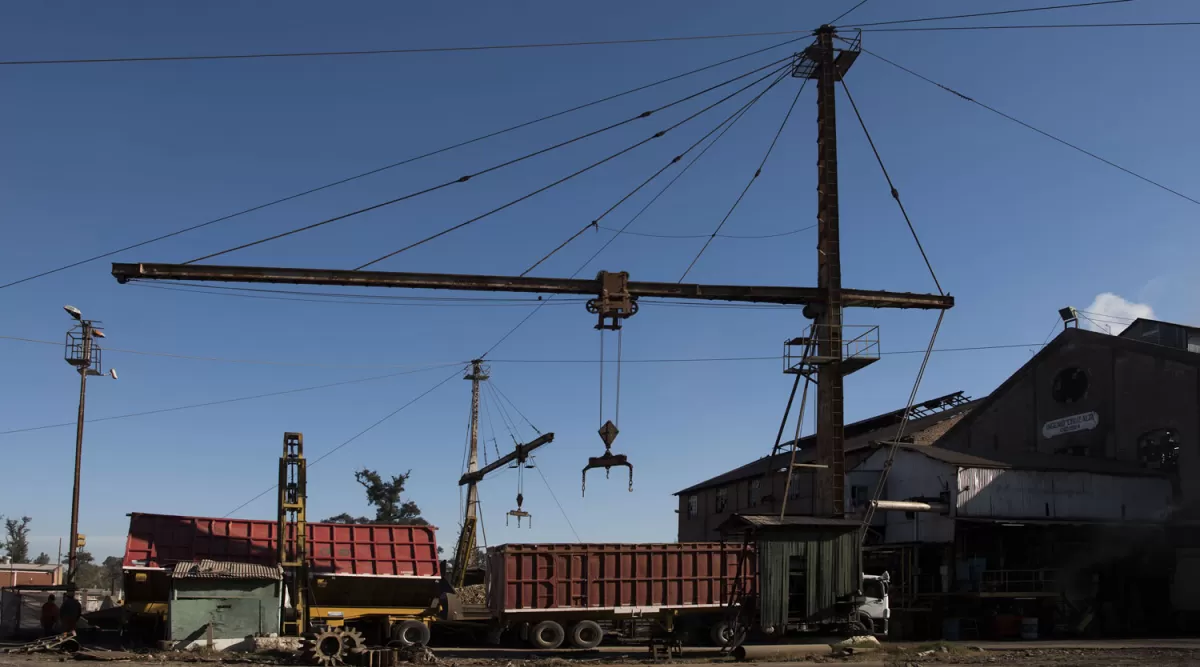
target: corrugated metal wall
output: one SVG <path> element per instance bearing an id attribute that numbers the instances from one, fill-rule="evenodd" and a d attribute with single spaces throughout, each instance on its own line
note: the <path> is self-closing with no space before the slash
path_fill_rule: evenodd
<path id="1" fill-rule="evenodd" d="M 801 531 L 760 535 L 758 539 L 760 583 L 760 623 L 762 627 L 782 627 L 788 619 L 789 575 L 789 561 L 793 556 L 804 558 L 807 574 L 807 616 L 817 618 L 824 616 L 831 609 L 838 598 L 855 593 L 860 588 L 861 574 L 861 549 L 858 529 L 838 531 Z"/>
<path id="2" fill-rule="evenodd" d="M 1149 477 L 1126 477 L 1086 473 L 963 468 L 958 473 L 957 515 L 965 517 L 1113 520 L 1133 520 L 1152 521 L 1161 519 L 1172 498 L 1171 484 L 1165 479 Z"/>

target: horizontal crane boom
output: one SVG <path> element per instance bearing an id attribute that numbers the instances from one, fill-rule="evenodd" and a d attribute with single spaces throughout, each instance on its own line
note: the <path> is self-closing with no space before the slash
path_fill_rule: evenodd
<path id="1" fill-rule="evenodd" d="M 573 279 L 477 275 L 264 267 L 134 263 L 113 263 L 112 273 L 120 283 L 136 280 L 173 280 L 375 287 L 595 295 L 602 292 L 604 271 L 596 279 Z M 816 288 L 777 286 L 711 285 L 629 281 L 626 286 L 630 298 L 647 297 L 799 305 L 822 302 L 823 292 Z M 954 304 L 953 296 L 847 289 L 842 291 L 843 305 L 849 307 L 924 309 L 950 309 Z"/>

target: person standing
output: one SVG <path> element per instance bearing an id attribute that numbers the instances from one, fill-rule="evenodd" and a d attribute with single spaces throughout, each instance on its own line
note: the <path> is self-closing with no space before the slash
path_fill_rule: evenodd
<path id="1" fill-rule="evenodd" d="M 81 605 L 76 598 L 76 593 L 73 591 L 68 591 L 65 596 L 59 614 L 63 632 L 74 632 L 82 612 Z"/>
<path id="2" fill-rule="evenodd" d="M 44 634 L 48 636 L 55 634 L 54 629 L 59 617 L 59 609 L 55 602 L 55 596 L 51 594 L 48 598 L 47 602 L 43 605 L 41 613 L 41 623 Z"/>

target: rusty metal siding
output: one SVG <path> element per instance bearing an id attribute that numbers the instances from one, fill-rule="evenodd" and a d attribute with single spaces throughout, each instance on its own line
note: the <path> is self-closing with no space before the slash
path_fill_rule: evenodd
<path id="1" fill-rule="evenodd" d="M 1172 496 L 1171 484 L 1165 479 L 1150 477 L 1126 477 L 1088 473 L 962 468 L 958 474 L 957 516 L 965 517 L 1044 519 L 1121 520 L 1152 521 L 1161 520 Z"/>
<path id="2" fill-rule="evenodd" d="M 276 562 L 277 527 L 274 521 L 210 518 L 134 513 L 130 515 L 130 525 L 123 567 L 169 568 L 177 563 L 206 559 L 271 565 Z M 397 525 L 363 525 L 308 523 L 308 531 L 310 567 L 313 574 L 439 577 L 435 527 L 429 526 Z"/>
<path id="3" fill-rule="evenodd" d="M 698 543 L 631 544 L 507 544 L 488 550 L 488 573 L 489 604 L 496 613 L 564 609 L 636 609 L 652 611 L 658 608 L 718 607 L 727 601 L 736 581 L 742 544 Z M 749 557 L 742 575 L 751 583 L 756 580 L 755 558 Z"/>

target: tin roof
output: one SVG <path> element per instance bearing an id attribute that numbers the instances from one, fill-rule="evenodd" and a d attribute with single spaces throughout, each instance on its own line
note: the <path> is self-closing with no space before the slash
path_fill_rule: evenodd
<path id="1" fill-rule="evenodd" d="M 265 565 L 224 561 L 217 561 L 205 559 L 198 562 L 180 562 L 175 565 L 171 575 L 175 579 L 186 578 L 229 579 L 272 580 L 282 580 L 282 568 L 277 565 Z"/>
<path id="2" fill-rule="evenodd" d="M 846 454 L 864 450 L 874 442 L 892 439 L 895 435 L 896 429 L 906 410 L 903 408 L 846 425 L 844 430 Z M 939 438 L 980 401 L 971 401 L 924 416 L 910 418 L 905 435 L 921 445 L 927 446 Z M 791 453 L 776 454 L 770 461 L 764 457 L 676 492 L 675 496 L 741 480 L 763 476 L 766 471 L 785 468 L 791 460 Z M 814 436 L 808 436 L 800 439 L 801 451 L 797 453 L 796 463 L 810 463 L 815 461 Z M 925 402 L 931 404 L 962 394 L 957 392 Z M 846 464 L 847 469 L 853 467 L 849 459 Z"/>

